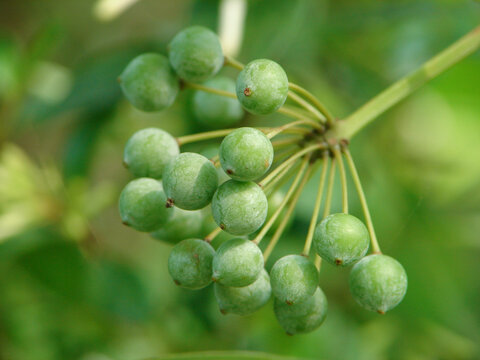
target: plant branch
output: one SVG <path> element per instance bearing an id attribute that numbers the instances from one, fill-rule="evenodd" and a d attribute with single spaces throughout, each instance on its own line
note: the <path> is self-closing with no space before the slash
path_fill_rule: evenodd
<path id="1" fill-rule="evenodd" d="M 330 135 L 338 139 L 350 138 L 380 115 L 398 103 L 410 94 L 426 83 L 434 78 L 461 60 L 476 51 L 480 46 L 480 25 L 425 63 L 417 70 L 396 82 L 362 106 L 342 121 L 336 122 Z"/>
<path id="2" fill-rule="evenodd" d="M 335 176 L 335 158 L 332 158 L 330 167 L 330 171 L 328 180 L 326 198 L 324 208 L 323 217 L 321 218 L 324 218 L 329 215 L 331 207 L 332 198 L 333 192 L 333 188 Z"/>

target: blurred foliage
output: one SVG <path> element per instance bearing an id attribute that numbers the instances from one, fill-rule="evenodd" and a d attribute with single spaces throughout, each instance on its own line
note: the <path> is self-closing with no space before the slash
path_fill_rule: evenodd
<path id="1" fill-rule="evenodd" d="M 202 130 L 187 108 L 192 94 L 186 91 L 171 109 L 157 114 L 140 114 L 122 98 L 115 78 L 131 57 L 145 50 L 164 52 L 171 37 L 188 24 L 202 24 L 215 29 L 218 21 L 218 0 L 176 1 L 140 0 L 108 23 L 95 18 L 96 1 L 1 1 L 0 7 L 0 358 L 8 360 L 79 359 L 85 360 L 138 359 L 180 352 L 222 350 L 247 350 L 318 359 L 480 359 L 480 261 L 480 121 L 480 57 L 478 53 L 454 67 L 364 130 L 351 144 L 364 185 L 383 250 L 401 261 L 409 274 L 409 289 L 403 304 L 384 317 L 363 311 L 355 304 L 348 293 L 348 269 L 335 269 L 327 264 L 322 269 L 321 280 L 330 308 L 326 323 L 315 333 L 287 338 L 276 323 L 270 304 L 255 315 L 244 318 L 219 315 L 211 288 L 192 293 L 175 287 L 167 275 L 166 262 L 170 246 L 121 226 L 116 207 L 117 194 L 130 177 L 121 165 L 123 145 L 135 130 L 154 125 L 178 135 Z M 312 90 L 341 118 L 478 24 L 480 4 L 472 0 L 330 1 L 249 0 L 241 62 L 266 56 L 282 64 L 292 80 Z M 281 241 L 268 266 L 282 254 L 301 251 L 312 209 L 316 184 L 312 180 L 303 195 L 288 235 Z M 280 115 L 259 118 L 247 115 L 244 124 L 264 125 L 285 122 Z M 340 186 L 336 183 L 334 209 L 340 209 Z M 360 214 L 358 200 L 352 195 L 352 213 Z M 211 145 L 203 144 L 187 148 L 199 152 Z M 234 71 L 226 69 L 224 74 L 234 76 Z"/>

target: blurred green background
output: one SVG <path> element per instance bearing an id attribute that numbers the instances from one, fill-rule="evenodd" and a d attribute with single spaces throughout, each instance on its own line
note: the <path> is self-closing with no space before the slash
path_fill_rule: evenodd
<path id="1" fill-rule="evenodd" d="M 308 335 L 286 337 L 274 318 L 271 303 L 251 317 L 221 316 L 214 301 L 212 287 L 196 292 L 180 290 L 168 277 L 166 262 L 170 246 L 121 225 L 116 205 L 119 192 L 131 177 L 121 166 L 123 146 L 133 131 L 149 126 L 159 126 L 177 136 L 202 130 L 189 111 L 190 93 L 182 94 L 170 110 L 154 114 L 139 113 L 122 97 L 115 79 L 129 60 L 145 50 L 166 53 L 166 46 L 175 33 L 190 24 L 201 24 L 216 30 L 219 22 L 219 0 L 184 1 L 140 0 L 118 13 L 112 11 L 126 1 L 21 0 L 0 2 L 0 360 L 80 359 L 85 360 L 140 359 L 172 353 L 208 350 L 250 350 L 317 359 L 480 359 L 480 56 L 478 52 L 436 79 L 362 131 L 350 144 L 364 185 L 382 250 L 402 262 L 410 278 L 406 299 L 394 310 L 383 317 L 363 310 L 355 304 L 348 291 L 348 269 L 336 269 L 325 263 L 321 273 L 321 285 L 329 300 L 329 313 L 323 327 Z M 238 56 L 242 62 L 267 56 L 283 65 L 292 80 L 303 85 L 323 100 L 339 118 L 345 115 L 479 24 L 480 3 L 469 0 L 406 0 L 400 1 L 350 0 L 310 1 L 250 0 Z M 316 183 L 312 180 L 302 198 L 289 232 L 282 240 L 267 267 L 279 256 L 301 251 L 312 209 Z M 243 124 L 279 124 L 286 119 L 274 114 L 264 118 L 248 116 Z M 352 213 L 361 215 L 357 198 L 352 194 Z M 340 191 L 337 183 L 334 209 L 340 210 Z"/>

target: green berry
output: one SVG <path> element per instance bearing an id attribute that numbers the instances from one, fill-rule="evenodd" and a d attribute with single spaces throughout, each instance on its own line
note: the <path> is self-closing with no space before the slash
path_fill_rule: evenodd
<path id="1" fill-rule="evenodd" d="M 237 79 L 236 86 L 236 90 L 237 96 L 240 102 L 246 110 L 254 114 L 263 115 L 270 114 L 276 111 L 285 103 L 288 93 L 288 79 L 286 74 L 282 67 L 273 61 L 266 59 L 259 59 L 248 63 L 240 73 Z"/>
<path id="2" fill-rule="evenodd" d="M 407 290 L 407 275 L 402 265 L 396 260 L 389 256 L 378 254 L 374 254 L 365 257 L 356 264 L 351 271 L 349 280 L 350 290 L 356 302 L 366 309 L 378 312 L 382 314 L 390 310 L 400 303 L 405 295 Z"/>
<path id="3" fill-rule="evenodd" d="M 268 203 L 265 195 L 260 187 L 255 182 L 241 182 L 233 180 L 229 180 L 221 185 L 214 194 L 212 201 L 212 210 L 213 216 L 217 225 L 227 232 L 234 235 L 247 235 L 254 232 L 261 227 L 266 218 L 268 207 Z"/>
<path id="4" fill-rule="evenodd" d="M 215 294 L 220 310 L 223 314 L 231 313 L 244 316 L 254 313 L 267 303 L 271 296 L 271 288 L 269 276 L 265 269 L 262 269 L 260 274 L 256 280 L 250 285 L 243 287 L 232 287 L 224 286 L 218 283 L 214 283 Z"/>
<path id="5" fill-rule="evenodd" d="M 165 241 L 172 244 L 175 244 L 184 239 L 195 238 L 201 237 L 203 233 L 203 215 L 201 211 L 192 211 L 184 210 L 177 207 L 172 209 L 174 214 L 171 217 L 163 227 L 149 234 L 155 239 Z"/>
<path id="6" fill-rule="evenodd" d="M 192 26 L 182 31 L 175 36 L 168 47 L 170 63 L 180 78 L 187 81 L 194 82 L 199 82 L 204 81 L 216 74 L 221 68 L 224 62 L 224 58 L 221 45 L 218 36 L 210 30 L 201 26 Z"/>
<path id="7" fill-rule="evenodd" d="M 273 147 L 271 141 L 266 137 L 264 133 L 254 128 L 244 127 L 235 130 L 225 137 L 221 144 L 219 152 L 220 161 L 223 169 L 231 178 L 241 181 L 251 181 L 257 179 L 266 173 L 272 164 L 274 153 Z"/>
<path id="8" fill-rule="evenodd" d="M 281 301 L 290 305 L 304 301 L 313 295 L 318 285 L 319 279 L 318 271 L 312 262 L 306 257 L 299 255 L 289 255 L 283 257 L 276 261 L 271 270 L 270 275 L 273 294 Z"/>
<path id="9" fill-rule="evenodd" d="M 148 178 L 139 178 L 128 183 L 121 193 L 119 203 L 119 210 L 123 223 L 139 231 L 146 232 L 150 232 L 158 229 L 166 223 L 172 214 L 172 210 L 165 207 L 166 197 L 162 188 L 162 184 L 156 180 Z"/>
<path id="10" fill-rule="evenodd" d="M 311 332 L 319 327 L 324 321 L 326 317 L 328 305 L 326 297 L 321 289 L 317 288 L 313 296 L 309 297 L 305 301 L 290 305 L 276 298 L 274 302 L 274 310 L 277 320 L 285 331 L 290 335 L 305 333 Z"/>
<path id="11" fill-rule="evenodd" d="M 341 213 L 336 213 L 328 216 L 317 225 L 315 231 L 313 241 L 316 252 L 324 259 L 333 264 L 347 266 L 360 259 L 365 255 L 368 249 L 370 240 L 367 228 L 359 219 L 352 215 Z"/>
<path id="12" fill-rule="evenodd" d="M 202 91 L 196 91 L 193 98 L 193 112 L 196 119 L 203 125 L 209 128 L 214 128 L 214 129 L 230 127 L 242 119 L 244 115 L 244 111 L 238 100 Z M 205 81 L 204 85 L 212 88 L 231 92 L 235 92 L 235 83 L 231 78 L 221 76 Z"/>
<path id="13" fill-rule="evenodd" d="M 120 85 L 127 99 L 137 108 L 143 111 L 150 112 L 163 110 L 168 107 L 174 102 L 179 90 L 179 82 L 177 77 L 171 67 L 167 58 L 162 55 L 149 53 L 138 56 L 129 63 L 119 78 Z"/>
<path id="14" fill-rule="evenodd" d="M 215 251 L 207 242 L 197 239 L 188 239 L 182 241 L 173 247 L 168 259 L 168 269 L 171 276 L 176 284 L 185 288 L 194 289 L 200 289 L 210 284 L 212 273 L 212 262 Z"/>
<path id="15" fill-rule="evenodd" d="M 218 186 L 218 179 L 217 170 L 210 160 L 203 156 L 195 153 L 187 153 L 181 154 L 168 164 L 164 170 L 163 183 L 168 200 L 168 204 L 176 206 L 186 210 L 197 210 L 207 206 L 210 202 Z"/>
<path id="16" fill-rule="evenodd" d="M 148 177 L 161 179 L 165 165 L 179 155 L 179 147 L 175 139 L 168 133 L 160 129 L 154 128 L 147 128 L 137 131 L 128 141 L 124 150 L 124 164 L 135 177 Z"/>
<path id="17" fill-rule="evenodd" d="M 252 284 L 258 277 L 264 265 L 264 261 L 262 253 L 258 246 L 250 240 L 239 238 L 234 238 L 223 243 L 218 249 L 213 260 L 213 280 L 223 285 L 233 287 L 243 287 Z"/>

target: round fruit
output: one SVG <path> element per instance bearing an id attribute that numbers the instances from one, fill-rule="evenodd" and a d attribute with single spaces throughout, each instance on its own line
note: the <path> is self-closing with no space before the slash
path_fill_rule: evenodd
<path id="1" fill-rule="evenodd" d="M 148 178 L 139 178 L 128 183 L 126 187 L 122 190 L 119 201 L 119 210 L 123 223 L 139 231 L 146 232 L 150 232 L 158 229 L 166 223 L 172 214 L 172 210 L 165 207 L 166 197 L 162 188 L 162 184 L 156 180 Z"/>
<path id="2" fill-rule="evenodd" d="M 402 265 L 396 260 L 388 256 L 380 254 L 374 254 L 365 257 L 356 264 L 351 271 L 349 280 L 350 290 L 356 302 L 366 309 L 377 312 L 382 314 L 393 308 L 401 302 L 407 291 L 407 275 Z"/>
<path id="3" fill-rule="evenodd" d="M 227 232 L 236 235 L 246 235 L 252 233 L 261 227 L 266 218 L 268 207 L 268 202 L 261 188 L 255 182 L 241 182 L 233 180 L 229 180 L 221 185 L 214 194 L 212 201 L 212 211 L 214 219 L 218 226 Z"/>
<path id="4" fill-rule="evenodd" d="M 229 127 L 241 120 L 244 115 L 244 111 L 240 103 L 235 99 L 230 98 L 202 91 L 196 91 L 193 98 L 193 112 L 196 118 L 203 125 L 210 128 L 224 128 Z M 235 83 L 231 78 L 221 76 L 206 81 L 203 85 L 216 89 L 232 92 L 235 92 Z"/>
<path id="5" fill-rule="evenodd" d="M 333 264 L 343 266 L 347 266 L 360 259 L 365 255 L 368 249 L 370 240 L 367 228 L 359 219 L 351 215 L 343 213 L 336 213 L 328 216 L 317 225 L 315 231 L 313 241 L 316 252 L 324 259 Z"/>
<path id="6" fill-rule="evenodd" d="M 224 58 L 221 45 L 217 35 L 207 28 L 200 26 L 192 26 L 182 31 L 175 36 L 168 47 L 170 63 L 180 78 L 192 82 L 198 82 L 206 80 L 216 74 L 221 68 L 224 62 Z"/>
<path id="7" fill-rule="evenodd" d="M 171 217 L 163 227 L 155 231 L 150 234 L 153 238 L 175 244 L 182 240 L 192 238 L 197 238 L 202 236 L 203 222 L 203 215 L 201 211 L 189 211 L 175 207 L 172 209 L 173 213 Z"/>
<path id="8" fill-rule="evenodd" d="M 299 255 L 287 255 L 276 261 L 270 272 L 272 290 L 275 297 L 289 305 L 304 301 L 313 295 L 318 286 L 319 278 L 318 271 L 312 262 L 306 257 Z"/>
<path id="9" fill-rule="evenodd" d="M 259 59 L 248 63 L 240 73 L 237 79 L 236 86 L 236 91 L 238 99 L 245 109 L 253 114 L 264 115 L 272 113 L 279 109 L 285 103 L 288 93 L 289 88 L 287 75 L 280 65 L 268 59 Z"/>
<path id="10" fill-rule="evenodd" d="M 313 296 L 309 297 L 307 300 L 291 305 L 285 303 L 276 298 L 274 302 L 274 311 L 278 321 L 287 334 L 291 335 L 310 332 L 318 328 L 324 321 L 326 317 L 328 305 L 326 297 L 321 289 L 318 287 Z"/>
<path id="11" fill-rule="evenodd" d="M 147 128 L 137 131 L 128 141 L 124 150 L 124 164 L 135 177 L 148 177 L 161 179 L 165 165 L 179 155 L 179 147 L 175 139 L 168 133 L 160 129 L 154 128 Z"/>
<path id="12" fill-rule="evenodd" d="M 218 283 L 214 283 L 215 294 L 220 310 L 223 314 L 231 313 L 244 316 L 254 313 L 267 303 L 271 295 L 271 288 L 268 274 L 264 268 L 261 272 L 256 281 L 249 285 L 244 287 L 232 287 L 224 286 Z"/>
<path id="13" fill-rule="evenodd" d="M 188 239 L 182 241 L 173 247 L 168 259 L 168 269 L 171 276 L 176 284 L 185 288 L 194 289 L 200 289 L 210 284 L 212 273 L 212 262 L 215 251 L 207 242 L 197 239 Z"/>
<path id="14" fill-rule="evenodd" d="M 127 66 L 119 78 L 120 85 L 126 97 L 132 105 L 141 110 L 148 112 L 159 111 L 168 107 L 174 102 L 179 90 L 179 81 L 165 56 L 151 53 L 147 53 L 139 56 L 132 60 Z"/>
<path id="15" fill-rule="evenodd" d="M 186 210 L 197 210 L 207 206 L 210 202 L 218 186 L 218 177 L 216 168 L 209 159 L 199 154 L 186 152 L 179 155 L 165 167 L 163 178 L 163 184 L 168 200 L 168 206 L 174 205 Z"/>
<path id="16" fill-rule="evenodd" d="M 234 238 L 223 243 L 218 249 L 213 260 L 213 281 L 214 281 L 226 286 L 237 287 L 243 287 L 252 284 L 258 277 L 264 265 L 264 261 L 262 253 L 258 246 L 250 240 L 239 238 Z"/>
<path id="17" fill-rule="evenodd" d="M 257 179 L 266 173 L 272 164 L 274 153 L 273 147 L 271 141 L 266 137 L 264 133 L 254 128 L 244 127 L 235 130 L 225 137 L 221 144 L 219 152 L 220 161 L 223 169 L 231 178 L 241 181 L 249 181 Z"/>

